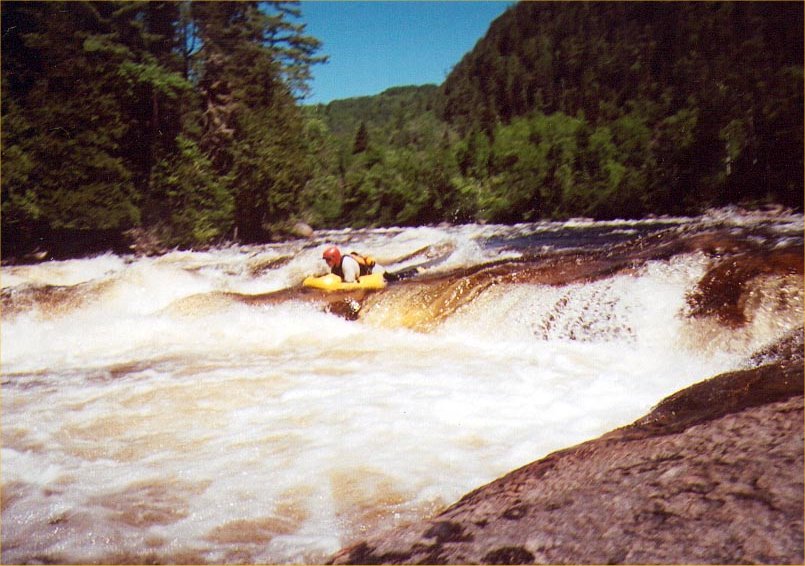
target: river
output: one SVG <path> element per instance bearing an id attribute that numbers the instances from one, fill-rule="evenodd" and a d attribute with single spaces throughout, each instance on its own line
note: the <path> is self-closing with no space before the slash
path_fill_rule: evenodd
<path id="1" fill-rule="evenodd" d="M 703 379 L 744 366 L 753 353 L 801 327 L 803 316 L 803 215 L 778 211 L 750 213 L 728 208 L 695 218 L 657 218 L 640 221 L 537 223 L 512 226 L 476 225 L 316 232 L 314 239 L 142 257 L 114 255 L 2 267 L 2 562 L 7 563 L 319 563 L 363 535 L 434 514 L 468 492 L 526 463 L 634 421 L 666 396 Z M 324 268 L 320 252 L 331 243 L 373 255 L 393 273 L 425 265 L 421 273 L 376 292 L 345 297 L 301 290 L 303 277 Z"/>

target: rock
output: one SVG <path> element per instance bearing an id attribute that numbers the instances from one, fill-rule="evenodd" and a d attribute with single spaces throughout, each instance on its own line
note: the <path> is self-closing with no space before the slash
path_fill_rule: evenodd
<path id="1" fill-rule="evenodd" d="M 45 261 L 50 255 L 49 251 L 40 249 L 36 249 L 36 250 L 23 256 L 23 261 L 27 263 L 33 263 Z"/>
<path id="2" fill-rule="evenodd" d="M 551 454 L 469 494 L 436 517 L 386 533 L 380 533 L 336 554 L 333 564 L 416 563 L 470 564 L 579 563 L 749 563 L 803 564 L 803 365 L 801 359 L 720 375 L 669 397 L 647 416 L 630 425 L 583 444 Z"/>
<path id="3" fill-rule="evenodd" d="M 123 236 L 130 242 L 129 249 L 138 256 L 152 256 L 161 255 L 167 252 L 168 248 L 164 244 L 163 229 L 159 227 L 149 227 L 151 228 L 136 227 L 123 232 Z"/>
<path id="4" fill-rule="evenodd" d="M 327 306 L 326 311 L 346 319 L 354 321 L 358 319 L 360 311 L 362 307 L 361 302 L 351 296 L 342 300 L 332 301 Z"/>
<path id="5" fill-rule="evenodd" d="M 298 222 L 293 225 L 291 232 L 296 236 L 304 238 L 309 238 L 313 236 L 314 232 L 313 228 L 307 224 L 302 222 Z"/>

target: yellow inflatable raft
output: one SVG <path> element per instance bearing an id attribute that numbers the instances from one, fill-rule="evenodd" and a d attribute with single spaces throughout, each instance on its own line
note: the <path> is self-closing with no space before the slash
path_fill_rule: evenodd
<path id="1" fill-rule="evenodd" d="M 308 276 L 303 282 L 304 287 L 312 288 L 327 291 L 377 290 L 386 287 L 386 282 L 382 273 L 376 273 L 359 277 L 358 282 L 343 282 L 341 278 L 334 274 L 330 274 L 319 277 Z"/>

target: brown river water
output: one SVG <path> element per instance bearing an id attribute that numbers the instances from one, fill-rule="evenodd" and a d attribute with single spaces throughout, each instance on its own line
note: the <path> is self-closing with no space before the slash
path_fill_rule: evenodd
<path id="1" fill-rule="evenodd" d="M 3 563 L 319 563 L 363 535 L 434 514 L 468 492 L 524 464 L 636 420 L 665 397 L 707 377 L 745 366 L 753 353 L 803 327 L 803 216 L 789 213 L 718 210 L 702 217 L 610 222 L 577 221 L 506 226 L 478 225 L 318 232 L 313 239 L 261 246 L 233 247 L 144 258 L 114 255 L 2 268 L 2 557 Z M 303 277 L 324 270 L 320 252 L 330 243 L 374 255 L 391 272 L 411 275 L 379 291 L 341 295 L 301 289 Z"/>

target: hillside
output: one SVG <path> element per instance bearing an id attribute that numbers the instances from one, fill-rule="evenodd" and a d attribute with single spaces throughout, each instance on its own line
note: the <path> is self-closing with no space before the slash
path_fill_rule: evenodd
<path id="1" fill-rule="evenodd" d="M 365 123 L 368 128 L 384 130 L 396 125 L 398 130 L 400 125 L 416 119 L 424 113 L 432 111 L 435 96 L 438 90 L 438 85 L 392 87 L 377 95 L 358 97 L 333 101 L 325 105 L 317 105 L 310 107 L 316 116 L 323 119 L 332 133 L 336 135 L 354 135 L 361 123 Z"/>
<path id="2" fill-rule="evenodd" d="M 793 3 L 735 4 L 687 3 L 522 3 L 515 5 L 496 20 L 474 49 L 465 55 L 441 86 L 393 88 L 375 97 L 354 98 L 315 108 L 315 115 L 334 138 L 329 163 L 320 162 L 328 182 L 316 198 L 327 198 L 328 210 L 309 208 L 313 222 L 374 225 L 476 220 L 506 223 L 578 216 L 601 218 L 640 217 L 649 214 L 693 214 L 707 207 L 738 203 L 749 206 L 771 202 L 802 209 L 803 135 L 802 5 Z"/>
<path id="3" fill-rule="evenodd" d="M 647 208 L 659 212 L 675 208 L 674 203 L 766 198 L 802 207 L 803 39 L 803 5 L 794 3 L 569 3 L 523 2 L 506 12 L 492 24 L 486 36 L 462 59 L 441 87 L 437 105 L 441 116 L 464 133 L 482 131 L 493 138 L 499 128 L 526 116 L 567 116 L 562 122 L 574 129 L 579 143 L 591 145 L 612 142 L 605 150 L 616 154 L 599 164 L 623 170 L 614 192 L 621 193 L 631 174 L 640 176 L 632 190 L 642 191 Z M 570 169 L 581 174 L 585 169 L 583 148 L 576 148 Z M 535 146 L 542 137 L 538 119 L 528 122 Z"/>

